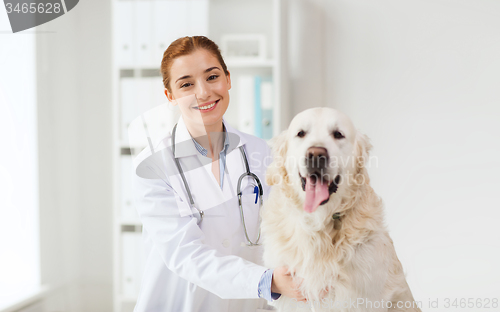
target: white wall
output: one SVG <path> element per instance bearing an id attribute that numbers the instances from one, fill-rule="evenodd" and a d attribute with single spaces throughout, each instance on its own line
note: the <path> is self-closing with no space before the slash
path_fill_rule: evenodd
<path id="1" fill-rule="evenodd" d="M 113 148 L 112 144 L 111 35 L 111 1 L 87 0 L 80 1 L 76 7 L 65 15 L 37 28 L 37 55 L 39 116 L 40 194 L 42 283 L 63 286 L 57 290 L 51 301 L 50 311 L 112 311 L 112 305 L 112 154 Z"/>
<path id="2" fill-rule="evenodd" d="M 370 168 L 373 187 L 385 201 L 387 224 L 414 295 L 428 310 L 428 300 L 439 298 L 442 309 L 445 298 L 493 298 L 500 288 L 500 229 L 500 197 L 499 193 L 500 157 L 500 2 L 493 0 L 377 0 L 335 0 L 331 1 L 292 0 L 290 9 L 293 17 L 294 5 L 310 7 L 304 12 L 313 23 L 301 23 L 305 28 L 299 33 L 289 33 L 289 42 L 299 41 L 290 45 L 290 68 L 299 67 L 291 78 L 297 96 L 290 96 L 294 114 L 309 107 L 324 106 L 336 108 L 348 114 L 359 128 L 371 138 L 374 148 L 372 154 L 378 158 L 378 165 Z M 318 32 L 317 21 L 324 21 L 324 30 Z M 318 59 L 323 54 L 323 67 L 317 68 Z M 462 309 L 459 311 L 474 311 L 478 309 Z"/>
<path id="3" fill-rule="evenodd" d="M 38 175 L 37 158 L 36 83 L 35 48 L 35 34 L 16 36 L 11 33 L 9 20 L 5 9 L 0 7 L 0 145 L 0 304 L 0 308 L 12 300 L 24 294 L 32 288 L 37 288 L 40 282 L 38 219 Z"/>
<path id="4" fill-rule="evenodd" d="M 288 83 L 288 95 L 289 101 L 284 103 L 293 113 L 287 116 L 290 120 L 284 123 L 286 128 L 293 116 L 304 109 L 312 107 L 323 106 L 327 99 L 324 97 L 327 95 L 325 78 L 327 57 L 325 47 L 325 38 L 327 31 L 325 27 L 326 23 L 326 17 L 324 13 L 325 7 L 325 0 L 290 0 L 288 1 L 283 1 L 286 11 L 284 18 L 286 19 L 284 31 L 287 37 L 285 40 L 287 47 L 283 51 L 287 58 L 288 76 L 284 78 L 284 83 Z"/>

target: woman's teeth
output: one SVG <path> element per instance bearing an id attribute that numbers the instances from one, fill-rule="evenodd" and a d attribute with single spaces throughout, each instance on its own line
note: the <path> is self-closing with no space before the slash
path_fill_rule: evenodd
<path id="1" fill-rule="evenodd" d="M 213 103 L 205 106 L 199 106 L 198 109 L 203 110 L 209 109 L 213 107 L 218 101 L 217 101 Z"/>

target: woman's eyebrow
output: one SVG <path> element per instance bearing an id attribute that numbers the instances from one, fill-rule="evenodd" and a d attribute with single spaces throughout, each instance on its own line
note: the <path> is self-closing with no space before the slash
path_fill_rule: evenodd
<path id="1" fill-rule="evenodd" d="M 205 73 L 209 72 L 215 69 L 216 69 L 220 70 L 221 69 L 215 66 L 210 68 L 209 68 L 205 70 Z"/>
<path id="2" fill-rule="evenodd" d="M 193 78 L 192 77 L 191 75 L 187 75 L 183 76 L 177 79 L 175 82 L 176 83 L 180 80 L 189 78 Z M 216 66 L 209 68 L 204 71 L 204 73 L 210 72 L 211 71 L 215 69 L 222 70 Z"/>
<path id="3" fill-rule="evenodd" d="M 190 75 L 186 75 L 184 76 L 183 76 L 177 79 L 175 82 L 176 83 L 180 80 L 190 78 L 192 77 Z"/>

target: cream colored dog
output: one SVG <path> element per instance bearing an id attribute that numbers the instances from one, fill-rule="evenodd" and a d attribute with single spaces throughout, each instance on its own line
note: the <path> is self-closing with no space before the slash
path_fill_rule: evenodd
<path id="1" fill-rule="evenodd" d="M 262 229 L 265 265 L 269 267 L 287 266 L 295 278 L 303 279 L 300 289 L 309 300 L 306 304 L 283 296 L 273 303 L 279 311 L 420 311 L 407 284 L 402 267 L 397 257 L 393 244 L 384 225 L 382 202 L 370 186 L 366 167 L 371 146 L 367 137 L 356 130 L 347 116 L 333 109 L 325 108 L 316 108 L 304 111 L 293 119 L 288 129 L 275 139 L 273 149 L 273 163 L 269 166 L 266 177 L 267 183 L 273 186 L 269 197 L 262 210 Z M 326 291 L 326 297 L 321 298 Z"/>

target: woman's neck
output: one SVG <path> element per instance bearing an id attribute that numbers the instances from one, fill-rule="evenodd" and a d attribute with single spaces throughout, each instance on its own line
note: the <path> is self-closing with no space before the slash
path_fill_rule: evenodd
<path id="1" fill-rule="evenodd" d="M 224 141 L 224 130 L 222 121 L 214 125 L 185 124 L 191 136 L 204 148 L 208 151 L 207 157 L 214 159 L 218 158 L 218 156 L 221 151 L 223 147 Z"/>

